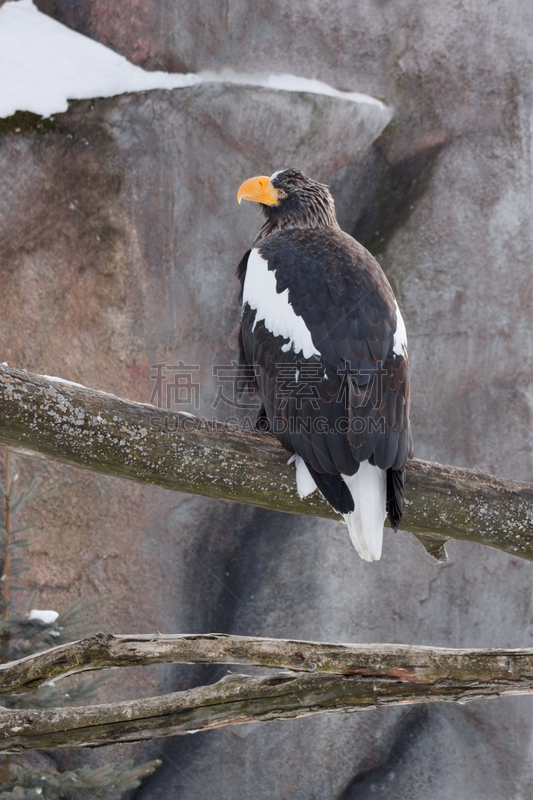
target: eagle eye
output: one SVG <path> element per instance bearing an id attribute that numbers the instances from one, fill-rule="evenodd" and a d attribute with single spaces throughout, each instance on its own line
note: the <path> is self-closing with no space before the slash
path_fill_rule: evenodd
<path id="1" fill-rule="evenodd" d="M 284 199 L 288 196 L 287 192 L 282 189 L 278 189 L 277 192 L 279 200 L 280 199 Z"/>

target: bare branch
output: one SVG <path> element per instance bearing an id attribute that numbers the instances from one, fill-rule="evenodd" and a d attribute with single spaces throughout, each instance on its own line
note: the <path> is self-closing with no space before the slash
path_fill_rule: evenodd
<path id="1" fill-rule="evenodd" d="M 34 748 L 97 746 L 142 740 L 258 721 L 296 718 L 318 713 L 353 712 L 388 705 L 444 700 L 462 702 L 505 695 L 533 693 L 533 650 L 452 650 L 402 645 L 347 645 L 229 636 L 219 634 L 168 636 L 112 636 L 100 634 L 80 642 L 60 647 L 2 667 L 5 688 L 6 679 L 28 689 L 32 682 L 31 669 L 65 674 L 88 669 L 166 661 L 229 663 L 291 668 L 291 672 L 276 673 L 266 679 L 232 674 L 218 683 L 160 697 L 77 708 L 16 710 L 0 709 L 0 752 L 8 754 Z"/>
<path id="2" fill-rule="evenodd" d="M 65 463 L 178 491 L 227 499 L 282 511 L 340 519 L 317 493 L 302 501 L 296 493 L 293 467 L 287 465 L 287 454 L 273 436 L 246 432 L 228 425 L 197 419 L 120 399 L 114 396 L 0 365 L 0 445 L 24 453 L 58 460 Z M 476 471 L 429 463 L 414 459 L 408 464 L 407 477 L 408 506 L 401 527 L 416 534 L 437 555 L 445 539 L 456 538 L 478 542 L 533 560 L 533 486 L 502 479 Z"/>
<path id="3" fill-rule="evenodd" d="M 342 675 L 366 674 L 374 676 L 411 675 L 413 682 L 428 682 L 440 675 L 454 676 L 463 679 L 501 680 L 513 675 L 533 675 L 533 649 L 508 650 L 470 649 L 451 649 L 397 644 L 359 644 L 325 643 L 212 633 L 208 634 L 140 634 L 118 635 L 100 632 L 78 641 L 58 646 L 0 666 L 0 695 L 22 694 L 33 691 L 44 683 L 61 676 L 114 667 L 143 666 L 156 663 L 237 664 L 303 672 Z"/>

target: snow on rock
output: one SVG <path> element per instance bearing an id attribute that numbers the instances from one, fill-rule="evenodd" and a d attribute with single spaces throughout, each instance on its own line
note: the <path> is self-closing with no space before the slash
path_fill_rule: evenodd
<path id="1" fill-rule="evenodd" d="M 200 73 L 200 77 L 206 82 L 223 82 L 241 85 L 256 86 L 277 90 L 293 92 L 305 92 L 333 97 L 344 100 L 376 106 L 385 112 L 389 112 L 387 106 L 376 98 L 362 93 L 341 91 L 321 81 L 288 74 L 272 75 L 255 75 L 239 74 L 232 71 L 224 71 L 220 73 L 206 71 Z"/>
<path id="2" fill-rule="evenodd" d="M 18 110 L 26 110 L 46 117 L 54 113 L 67 111 L 69 99 L 84 99 L 159 88 L 173 88 L 193 85 L 200 82 L 199 76 L 146 71 L 128 62 L 126 58 L 97 42 L 72 30 L 39 11 L 30 0 L 19 0 L 5 3 L 0 9 L 0 116 L 9 116 Z"/>
<path id="3" fill-rule="evenodd" d="M 57 619 L 59 615 L 57 611 L 51 610 L 44 610 L 34 609 L 29 612 L 28 616 L 28 620 L 38 620 L 47 625 L 52 625 Z"/>
<path id="4" fill-rule="evenodd" d="M 294 92 L 309 92 L 376 106 L 390 119 L 390 110 L 376 98 L 353 92 L 342 92 L 320 81 L 289 75 L 246 75 L 229 72 L 220 73 L 184 74 L 143 70 L 109 48 L 67 27 L 39 11 L 31 0 L 11 0 L 0 7 L 0 117 L 9 117 L 17 111 L 29 111 L 45 117 L 66 111 L 69 99 L 87 99 L 97 97 L 107 97 L 129 92 L 190 87 L 202 83 L 231 83 Z"/>

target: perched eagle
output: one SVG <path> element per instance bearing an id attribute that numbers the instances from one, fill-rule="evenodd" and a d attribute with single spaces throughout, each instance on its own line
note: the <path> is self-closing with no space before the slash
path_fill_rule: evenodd
<path id="1" fill-rule="evenodd" d="M 262 404 L 256 426 L 273 432 L 288 451 L 294 454 L 298 492 L 302 498 L 317 488 L 346 521 L 352 542 L 361 557 L 369 562 L 381 557 L 383 526 L 387 514 L 394 530 L 399 526 L 403 508 L 405 463 L 413 453 L 409 419 L 409 384 L 406 330 L 390 284 L 378 263 L 363 246 L 339 228 L 333 199 L 327 187 L 291 168 L 245 181 L 239 189 L 238 198 L 259 202 L 266 219 L 250 250 L 244 256 L 236 272 L 241 284 L 242 313 L 240 362 L 249 373 L 250 388 L 259 394 Z"/>

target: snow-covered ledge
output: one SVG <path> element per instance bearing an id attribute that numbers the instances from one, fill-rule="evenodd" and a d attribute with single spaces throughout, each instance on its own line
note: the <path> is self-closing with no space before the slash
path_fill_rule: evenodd
<path id="1" fill-rule="evenodd" d="M 172 74 L 160 71 L 147 71 L 131 63 L 124 57 L 105 46 L 67 27 L 39 11 L 31 0 L 12 0 L 0 7 L 0 117 L 8 117 L 19 111 L 29 111 L 44 117 L 67 111 L 69 100 L 109 97 L 125 93 L 159 89 L 173 89 L 189 87 L 204 83 L 224 83 L 265 88 L 278 91 L 303 92 L 332 97 L 339 100 L 369 106 L 384 128 L 393 114 L 381 101 L 371 96 L 354 92 L 342 92 L 320 81 L 291 75 L 246 75 L 231 73 Z"/>

